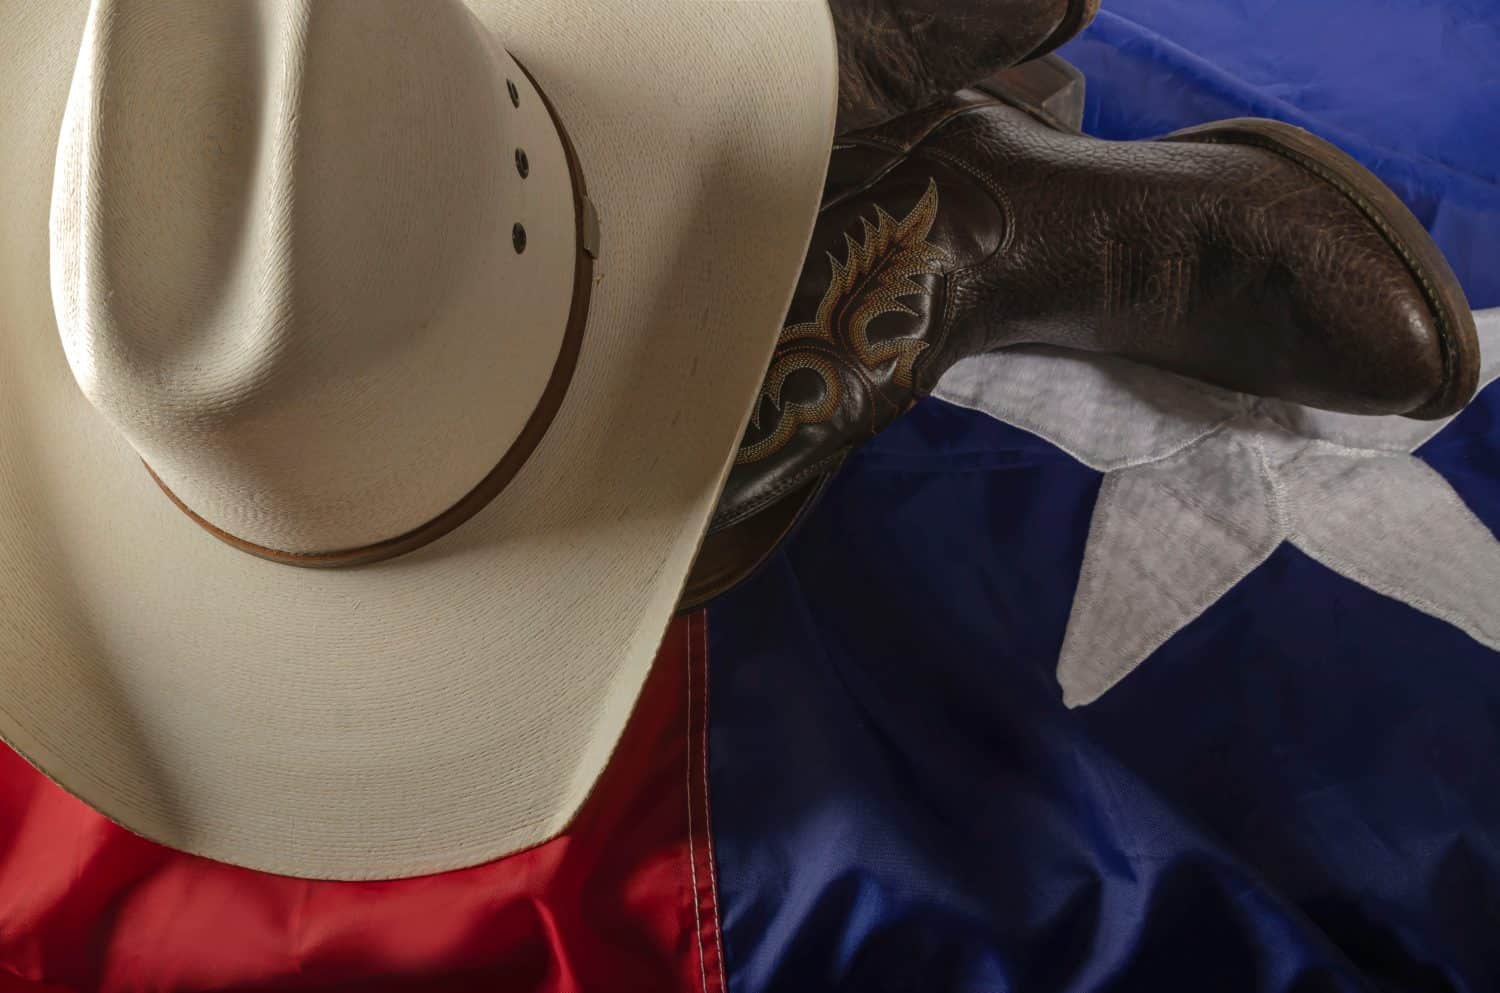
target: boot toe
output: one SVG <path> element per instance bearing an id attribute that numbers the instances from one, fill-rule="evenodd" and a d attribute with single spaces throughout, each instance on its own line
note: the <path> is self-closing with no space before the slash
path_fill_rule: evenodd
<path id="1" fill-rule="evenodd" d="M 1478 351 L 1472 316 L 1462 291 L 1424 231 L 1402 237 L 1384 214 L 1352 201 L 1329 186 L 1321 209 L 1313 210 L 1307 225 L 1287 224 L 1289 264 L 1299 274 L 1295 294 L 1304 334 L 1322 339 L 1328 350 L 1320 369 L 1315 364 L 1306 370 L 1327 392 L 1319 405 L 1363 413 L 1434 419 L 1455 415 L 1477 389 Z"/>
<path id="2" fill-rule="evenodd" d="M 1466 405 L 1477 389 L 1480 357 L 1474 320 L 1461 286 L 1428 233 L 1393 192 L 1364 167 L 1332 145 L 1299 128 L 1275 121 L 1243 119 L 1194 128 L 1168 136 L 1170 141 L 1246 146 L 1267 160 L 1259 193 L 1279 186 L 1278 196 L 1249 201 L 1257 217 L 1247 229 L 1276 246 L 1279 266 L 1291 291 L 1295 345 L 1283 354 L 1313 357 L 1291 376 L 1305 395 L 1287 397 L 1338 410 L 1437 419 L 1454 415 Z"/>
<path id="3" fill-rule="evenodd" d="M 1364 414 L 1444 417 L 1454 412 L 1468 399 L 1460 384 L 1454 384 L 1451 352 L 1441 320 L 1420 293 L 1416 279 L 1385 253 L 1346 267 L 1346 273 L 1360 267 L 1365 278 L 1304 286 L 1301 309 L 1310 330 L 1328 345 L 1323 361 L 1306 369 L 1307 403 Z"/>

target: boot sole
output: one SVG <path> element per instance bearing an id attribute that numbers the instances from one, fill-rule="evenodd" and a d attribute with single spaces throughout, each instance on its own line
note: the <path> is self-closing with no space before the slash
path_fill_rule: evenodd
<path id="1" fill-rule="evenodd" d="M 1173 132 L 1162 141 L 1240 145 L 1261 148 L 1291 161 L 1334 188 L 1361 211 L 1401 259 L 1420 288 L 1438 326 L 1443 365 L 1443 383 L 1431 399 L 1403 416 L 1424 421 L 1447 418 L 1461 411 L 1477 391 L 1480 368 L 1480 351 L 1474 319 L 1462 286 L 1427 231 L 1404 204 L 1380 179 L 1343 151 L 1302 128 L 1277 121 L 1247 118 L 1217 122 Z"/>

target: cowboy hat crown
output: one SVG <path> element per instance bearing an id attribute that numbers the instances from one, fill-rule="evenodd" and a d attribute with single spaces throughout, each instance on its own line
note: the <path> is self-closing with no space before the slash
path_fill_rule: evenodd
<path id="1" fill-rule="evenodd" d="M 576 192 L 562 140 L 543 99 L 521 68 L 460 3 L 383 0 L 326 4 L 181 4 L 115 0 L 95 6 L 86 29 L 61 135 L 52 210 L 52 287 L 61 339 L 78 384 L 186 509 L 223 533 L 259 548 L 308 557 L 379 544 L 423 528 L 472 493 L 514 447 L 555 375 L 570 319 L 577 254 Z"/>
<path id="2" fill-rule="evenodd" d="M 553 839 L 578 813 L 615 749 L 675 609 L 779 333 L 812 230 L 832 142 L 837 46 L 821 0 L 51 0 L 0 0 L 0 557 L 0 739 L 94 808 L 158 843 L 258 869 L 319 878 L 392 878 L 472 865 Z"/>

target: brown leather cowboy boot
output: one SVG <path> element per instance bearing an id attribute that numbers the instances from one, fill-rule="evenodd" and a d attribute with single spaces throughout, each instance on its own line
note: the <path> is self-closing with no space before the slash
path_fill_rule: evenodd
<path id="1" fill-rule="evenodd" d="M 1080 33 L 1096 15 L 1100 0 L 829 0 L 839 41 L 840 73 L 838 133 L 872 126 L 925 106 L 1007 67 L 1041 57 Z"/>
<path id="2" fill-rule="evenodd" d="M 849 137 L 835 147 L 821 217 L 764 389 L 689 590 L 689 601 L 725 589 L 779 541 L 849 449 L 883 429 L 964 357 L 1021 343 L 1044 343 L 1123 356 L 1232 389 L 1347 412 L 1438 418 L 1459 411 L 1477 388 L 1478 345 L 1465 295 L 1433 242 L 1395 196 L 1354 160 L 1300 129 L 1264 120 L 1227 121 L 1147 142 L 1109 143 L 1066 132 L 986 91 L 968 90 L 924 111 Z"/>

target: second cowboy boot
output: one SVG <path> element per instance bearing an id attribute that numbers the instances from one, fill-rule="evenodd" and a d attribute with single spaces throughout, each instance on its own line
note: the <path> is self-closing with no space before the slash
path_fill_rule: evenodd
<path id="1" fill-rule="evenodd" d="M 724 588 L 779 540 L 842 458 L 931 390 L 947 369 L 966 356 L 1018 344 L 1039 343 L 1116 354 L 1228 388 L 1348 412 L 1434 418 L 1452 415 L 1477 388 L 1478 348 L 1471 314 L 1457 280 L 1420 224 L 1373 175 L 1331 146 L 1294 127 L 1258 119 L 1224 122 L 1149 142 L 1109 143 L 1070 133 L 983 90 L 969 90 L 925 111 L 850 137 L 836 148 L 813 245 L 751 426 L 742 446 L 689 593 L 692 600 Z"/>
<path id="2" fill-rule="evenodd" d="M 829 0 L 838 38 L 840 62 L 838 132 L 873 126 L 925 106 L 1008 67 L 1041 57 L 1080 33 L 1096 16 L 1100 0 Z"/>

